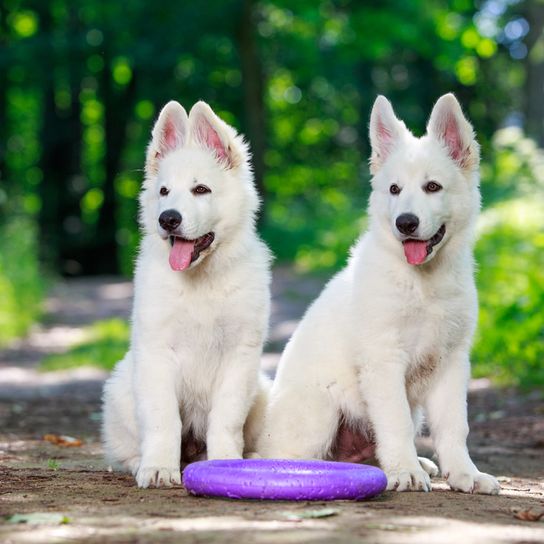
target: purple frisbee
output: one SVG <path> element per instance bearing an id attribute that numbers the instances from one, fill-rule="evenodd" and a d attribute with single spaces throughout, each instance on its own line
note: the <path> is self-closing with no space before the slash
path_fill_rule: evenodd
<path id="1" fill-rule="evenodd" d="M 300 501 L 361 500 L 373 497 L 384 491 L 387 484 L 387 479 L 383 471 L 376 467 L 352 463 L 310 460 L 246 459 L 248 460 L 216 460 L 195 462 L 186 467 L 183 474 L 183 484 L 192 495 L 241 499 L 282 500 Z"/>

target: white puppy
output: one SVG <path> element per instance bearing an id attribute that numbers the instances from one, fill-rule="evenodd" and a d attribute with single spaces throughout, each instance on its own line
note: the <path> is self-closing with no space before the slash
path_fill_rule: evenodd
<path id="1" fill-rule="evenodd" d="M 130 350 L 105 384 L 103 436 L 106 455 L 110 462 L 133 473 L 140 487 L 180 484 L 180 459 L 193 459 L 207 450 L 207 458 L 241 458 L 244 450 L 244 425 L 248 448 L 257 429 L 251 429 L 248 413 L 264 406 L 264 381 L 259 378 L 260 357 L 268 326 L 270 298 L 270 253 L 256 233 L 255 218 L 259 203 L 249 162 L 249 152 L 241 136 L 217 117 L 206 103 L 198 102 L 188 115 L 178 102 L 170 102 L 164 107 L 154 128 L 147 155 L 145 180 L 140 199 L 143 236 L 135 274 L 135 292 Z"/>
<path id="2" fill-rule="evenodd" d="M 449 93 L 439 100 L 432 111 L 425 136 L 416 139 L 396 117 L 389 102 L 382 96 L 375 101 L 370 123 L 372 190 L 369 207 L 369 229 L 353 248 L 348 266 L 334 277 L 307 312 L 282 356 L 258 446 L 259 454 L 266 457 L 351 459 L 358 449 L 366 455 L 374 450 L 387 476 L 389 490 L 431 490 L 429 474 L 436 468 L 429 460 L 418 460 L 414 443 L 422 408 L 427 416 L 441 470 L 452 488 L 463 492 L 498 493 L 497 479 L 476 469 L 465 446 L 468 432 L 466 402 L 467 386 L 470 374 L 469 351 L 477 319 L 477 295 L 474 282 L 473 244 L 475 223 L 480 209 L 479 180 L 479 147 L 455 97 Z"/>

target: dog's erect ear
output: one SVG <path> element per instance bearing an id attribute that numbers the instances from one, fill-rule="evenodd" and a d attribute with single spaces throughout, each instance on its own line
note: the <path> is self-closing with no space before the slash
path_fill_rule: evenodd
<path id="1" fill-rule="evenodd" d="M 450 93 L 443 96 L 438 100 L 433 109 L 427 127 L 427 131 L 429 135 L 437 139 L 445 148 L 449 156 L 457 163 L 460 168 L 467 171 L 474 170 L 479 165 L 479 146 L 475 139 L 474 131 L 471 125 L 464 116 L 457 100 L 453 94 Z"/>
<path id="2" fill-rule="evenodd" d="M 387 157 L 394 148 L 403 134 L 407 130 L 403 122 L 396 117 L 391 104 L 385 97 L 380 95 L 375 101 L 372 109 L 370 121 L 369 133 L 372 150 L 370 161 L 370 170 L 373 175 L 382 166 Z"/>
<path id="3" fill-rule="evenodd" d="M 191 136 L 197 144 L 213 152 L 218 162 L 226 168 L 229 169 L 239 166 L 242 160 L 241 152 L 235 140 L 237 132 L 218 117 L 207 103 L 199 101 L 192 108 L 189 115 Z"/>
<path id="4" fill-rule="evenodd" d="M 186 143 L 188 134 L 188 116 L 182 105 L 175 101 L 170 101 L 162 109 L 152 131 L 152 138 L 147 155 L 148 168 L 156 170 L 158 161 L 169 152 L 180 148 Z"/>

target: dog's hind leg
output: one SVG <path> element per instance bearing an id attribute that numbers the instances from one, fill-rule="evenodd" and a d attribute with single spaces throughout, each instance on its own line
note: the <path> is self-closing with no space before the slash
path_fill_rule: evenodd
<path id="1" fill-rule="evenodd" d="M 134 475 L 140 466 L 140 454 L 138 430 L 135 412 L 131 370 L 132 366 L 132 360 L 130 352 L 116 366 L 111 375 L 105 383 L 103 393 L 103 416 L 102 437 L 106 458 L 114 467 L 129 471 Z"/>

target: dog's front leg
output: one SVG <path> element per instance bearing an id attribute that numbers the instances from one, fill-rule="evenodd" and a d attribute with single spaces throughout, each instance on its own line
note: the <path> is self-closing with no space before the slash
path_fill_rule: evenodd
<path id="1" fill-rule="evenodd" d="M 386 474 L 388 482 L 387 489 L 401 491 L 411 490 L 430 491 L 431 487 L 429 476 L 422 468 L 419 462 L 414 442 L 414 427 L 405 387 L 405 366 L 400 362 L 396 363 L 384 362 L 382 352 L 382 358 L 373 362 L 372 366 L 367 364 L 361 368 L 360 379 L 360 386 L 370 421 L 374 430 L 376 441 L 376 452 L 380 465 Z"/>
<path id="2" fill-rule="evenodd" d="M 180 465 L 181 445 L 181 421 L 176 390 L 176 364 L 169 352 L 163 349 L 147 348 L 135 353 L 134 386 L 137 414 L 140 431 L 140 440 L 141 461 L 136 476 L 138 486 L 144 488 L 152 486 L 170 486 L 181 483 Z"/>
<path id="3" fill-rule="evenodd" d="M 247 347 L 243 345 L 238 347 L 231 353 L 217 377 L 212 399 L 212 407 L 208 417 L 207 448 L 208 459 L 231 459 L 242 458 L 244 447 L 243 428 L 258 387 L 258 371 L 260 363 L 261 347 Z"/>
<path id="4" fill-rule="evenodd" d="M 438 455 L 441 472 L 447 479 L 448 483 L 452 489 L 470 493 L 497 494 L 500 488 L 498 481 L 491 475 L 480 472 L 471 460 L 466 443 L 469 430 L 467 419 L 467 390 L 470 373 L 470 365 L 468 353 L 464 350 L 456 353 L 446 362 L 441 374 L 437 377 L 430 390 L 427 399 L 427 405 L 428 419 L 435 448 Z"/>

